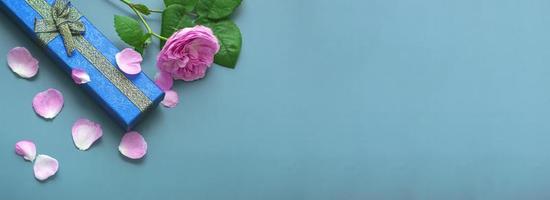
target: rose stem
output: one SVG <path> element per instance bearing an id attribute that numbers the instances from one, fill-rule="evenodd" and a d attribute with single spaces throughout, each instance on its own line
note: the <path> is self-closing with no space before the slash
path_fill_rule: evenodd
<path id="1" fill-rule="evenodd" d="M 168 40 L 167 38 L 160 35 L 154 32 L 144 18 L 138 10 L 137 11 L 129 0 L 119 0 L 129 6 L 140 19 L 145 26 L 149 34 L 150 34 L 160 39 L 161 40 Z"/>

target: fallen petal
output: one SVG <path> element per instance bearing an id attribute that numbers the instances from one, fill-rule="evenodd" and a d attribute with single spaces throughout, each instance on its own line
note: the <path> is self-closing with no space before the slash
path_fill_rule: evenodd
<path id="1" fill-rule="evenodd" d="M 57 160 L 47 155 L 38 155 L 34 163 L 34 168 L 33 166 L 35 178 L 41 181 L 43 181 L 54 175 L 55 175 L 58 170 L 59 165 Z"/>
<path id="2" fill-rule="evenodd" d="M 134 159 L 139 159 L 143 157 L 146 153 L 147 151 L 147 144 L 145 140 L 142 135 L 137 132 L 133 131 L 125 134 L 122 138 L 120 143 L 119 148 L 120 153 L 129 158 Z"/>
<path id="3" fill-rule="evenodd" d="M 36 148 L 35 144 L 31 141 L 25 140 L 24 140 L 17 142 L 15 145 L 15 153 L 23 157 L 24 159 L 32 162 L 35 159 L 36 155 Z"/>
<path id="4" fill-rule="evenodd" d="M 33 100 L 32 104 L 35 111 L 38 115 L 46 119 L 51 119 L 57 116 L 57 115 L 62 109 L 64 103 L 64 99 L 62 94 L 58 90 L 49 88 L 48 90 L 36 94 Z"/>
<path id="5" fill-rule="evenodd" d="M 8 66 L 10 67 L 13 72 L 24 78 L 30 78 L 34 77 L 37 73 L 39 68 L 38 63 L 39 63 L 37 59 L 35 59 L 27 49 L 23 47 L 15 47 L 8 52 L 7 59 Z"/>
<path id="6" fill-rule="evenodd" d="M 133 75 L 137 74 L 141 72 L 141 63 L 143 59 L 141 55 L 136 51 L 130 48 L 128 48 L 124 49 L 115 55 L 116 61 L 118 66 L 120 70 L 127 74 L 132 75 Z"/>
<path id="7" fill-rule="evenodd" d="M 159 71 L 155 76 L 155 83 L 164 91 L 170 90 L 172 88 L 173 84 L 173 79 L 170 74 L 162 71 Z"/>
<path id="8" fill-rule="evenodd" d="M 74 124 L 72 128 L 72 135 L 75 146 L 80 150 L 85 150 L 89 149 L 92 144 L 97 140 L 102 137 L 103 132 L 102 131 L 101 125 L 87 119 L 78 119 Z"/>
<path id="9" fill-rule="evenodd" d="M 165 91 L 165 96 L 163 100 L 162 99 L 161 104 L 165 106 L 165 107 L 172 108 L 176 107 L 179 102 L 179 98 L 178 94 L 174 91 L 172 90 L 168 90 L 170 91 Z"/>
<path id="10" fill-rule="evenodd" d="M 88 73 L 84 70 L 75 68 L 76 69 L 72 69 L 72 73 L 71 76 L 73 80 L 76 84 L 83 84 L 87 83 L 91 81 L 91 79 Z"/>

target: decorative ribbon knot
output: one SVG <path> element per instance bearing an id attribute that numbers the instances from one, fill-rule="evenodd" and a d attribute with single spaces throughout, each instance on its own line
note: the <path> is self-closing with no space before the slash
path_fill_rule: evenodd
<path id="1" fill-rule="evenodd" d="M 47 16 L 43 16 L 43 19 L 36 19 L 35 24 L 35 33 L 58 33 L 62 36 L 65 48 L 68 56 L 72 56 L 72 54 L 76 47 L 73 35 L 82 35 L 85 31 L 85 27 L 83 23 L 79 20 L 81 16 L 77 10 L 71 6 L 67 0 L 57 0 L 51 8 L 50 11 L 51 15 Z"/>

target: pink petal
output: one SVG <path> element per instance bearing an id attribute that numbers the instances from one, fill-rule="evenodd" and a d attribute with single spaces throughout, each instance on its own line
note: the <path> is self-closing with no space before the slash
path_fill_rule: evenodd
<path id="1" fill-rule="evenodd" d="M 8 66 L 10 67 L 13 72 L 24 78 L 32 78 L 37 74 L 39 66 L 38 65 L 38 60 L 36 60 L 26 48 L 22 47 L 15 47 L 8 52 L 7 59 Z"/>
<path id="2" fill-rule="evenodd" d="M 36 155 L 36 148 L 35 144 L 31 141 L 25 140 L 24 140 L 17 142 L 15 145 L 15 153 L 23 157 L 24 159 L 32 162 L 35 159 Z"/>
<path id="3" fill-rule="evenodd" d="M 147 144 L 145 140 L 142 135 L 137 132 L 133 131 L 125 134 L 122 138 L 120 143 L 119 148 L 120 153 L 129 158 L 134 159 L 139 159 L 143 157 L 146 153 L 147 151 Z"/>
<path id="4" fill-rule="evenodd" d="M 171 90 L 167 91 L 165 91 L 165 96 L 163 100 L 162 99 L 161 104 L 165 106 L 165 107 L 172 108 L 176 107 L 179 102 L 179 98 L 177 93 L 175 91 Z"/>
<path id="5" fill-rule="evenodd" d="M 76 84 L 83 84 L 87 83 L 91 81 L 91 79 L 87 72 L 86 71 L 81 69 L 75 68 L 76 69 L 72 69 L 72 73 L 71 76 L 73 80 Z"/>
<path id="6" fill-rule="evenodd" d="M 155 76 L 155 81 L 157 85 L 158 86 L 164 91 L 170 90 L 172 88 L 173 84 L 173 79 L 170 74 L 166 72 L 160 71 Z"/>
<path id="7" fill-rule="evenodd" d="M 38 155 L 34 163 L 34 172 L 35 178 L 41 181 L 43 181 L 54 175 L 58 170 L 59 165 L 57 160 L 47 155 Z"/>
<path id="8" fill-rule="evenodd" d="M 64 102 L 64 100 L 62 94 L 58 90 L 54 89 L 49 89 L 47 90 L 36 94 L 33 100 L 32 104 L 35 111 L 38 115 L 46 119 L 51 119 L 57 116 L 57 115 L 61 110 L 63 106 Z"/>
<path id="9" fill-rule="evenodd" d="M 101 125 L 87 119 L 78 119 L 74 124 L 72 128 L 72 135 L 75 146 L 80 150 L 85 150 L 89 149 L 92 144 L 97 140 L 102 137 L 103 132 L 102 131 Z"/>
<path id="10" fill-rule="evenodd" d="M 143 59 L 141 55 L 136 51 L 130 48 L 125 48 L 127 49 L 124 49 L 115 56 L 117 64 L 120 70 L 127 74 L 132 75 L 133 75 L 137 74 L 141 72 L 141 63 Z"/>

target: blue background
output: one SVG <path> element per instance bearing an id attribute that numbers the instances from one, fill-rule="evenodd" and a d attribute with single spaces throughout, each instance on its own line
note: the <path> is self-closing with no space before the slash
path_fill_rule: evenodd
<path id="1" fill-rule="evenodd" d="M 0 55 L 4 55 L 14 46 L 26 46 L 40 61 L 40 74 L 32 81 L 17 78 L 6 66 L 0 69 L 1 112 L 0 119 L 0 196 L 4 199 L 309 199 L 550 199 L 550 0 L 463 0 L 457 1 L 421 0 L 337 0 L 246 0 L 233 18 L 242 30 L 244 41 L 238 67 L 234 70 L 213 66 L 204 80 L 175 84 L 182 100 L 176 109 L 158 108 L 137 128 L 146 138 L 150 148 L 146 158 L 139 161 L 129 161 L 118 153 L 117 147 L 123 131 L 54 64 L 5 14 L 0 14 Z M 113 14 L 130 15 L 129 10 L 116 0 L 73 0 L 81 12 L 121 48 L 126 47 L 118 38 L 112 26 Z M 60 161 L 59 174 L 42 184 L 33 178 L 32 165 L 14 154 L 13 145 L 20 139 L 34 139 L 40 153 L 53 156 Z M 34 94 L 51 87 L 61 90 L 65 97 L 65 108 L 54 121 L 43 121 L 33 113 L 31 102 Z M 100 122 L 104 129 L 104 137 L 87 152 L 78 151 L 73 145 L 70 130 L 75 120 L 82 117 Z M 146 73 L 153 77 L 158 42 L 148 49 L 143 67 Z M 155 15 L 149 20 L 158 31 L 159 16 Z M 156 0 L 144 3 L 160 9 L 162 2 Z M 5 56 L 0 56 L 1 63 L 5 63 Z"/>

